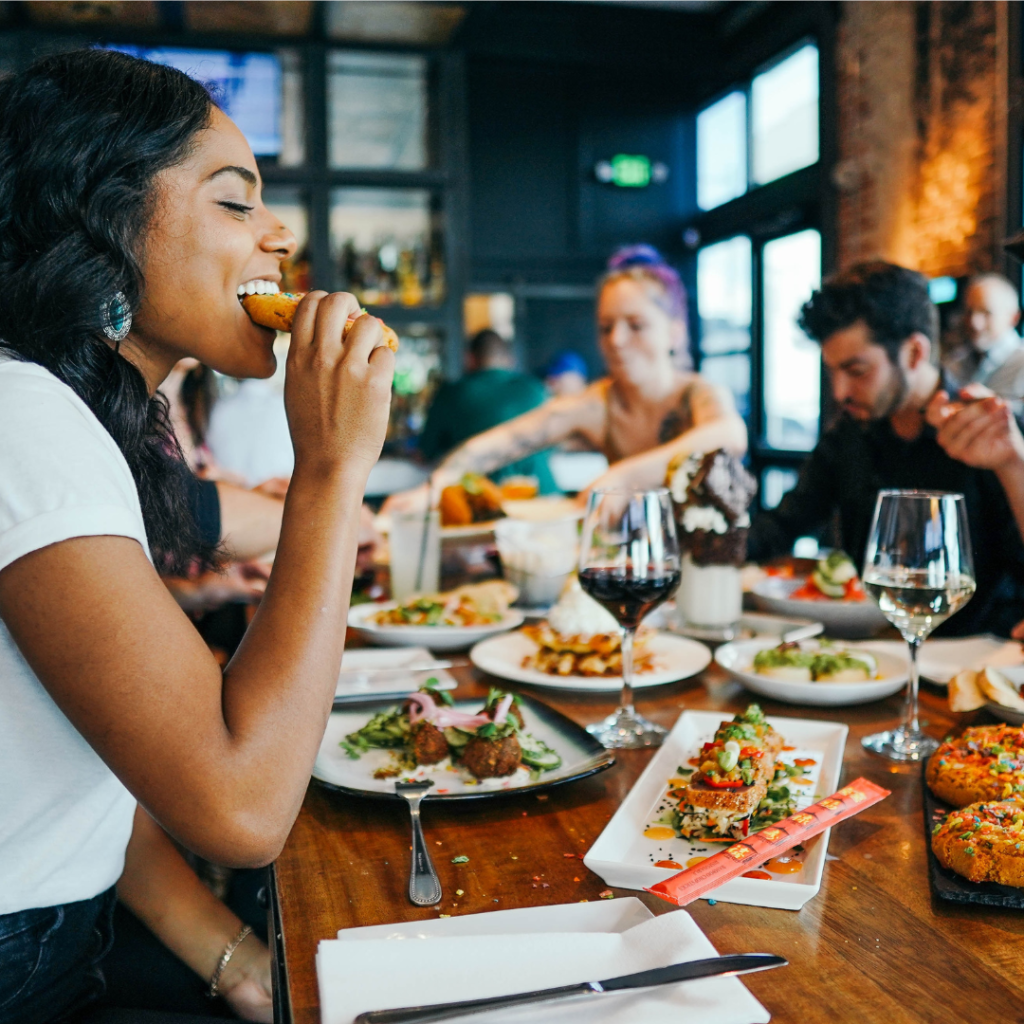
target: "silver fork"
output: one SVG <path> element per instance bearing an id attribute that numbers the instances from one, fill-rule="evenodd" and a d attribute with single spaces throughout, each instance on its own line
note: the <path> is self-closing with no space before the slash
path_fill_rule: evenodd
<path id="1" fill-rule="evenodd" d="M 420 782 L 396 781 L 396 793 L 408 802 L 412 825 L 412 857 L 409 882 L 409 897 L 412 903 L 419 906 L 429 906 L 439 903 L 442 897 L 441 883 L 430 858 L 421 827 L 420 803 L 433 783 L 432 779 Z"/>

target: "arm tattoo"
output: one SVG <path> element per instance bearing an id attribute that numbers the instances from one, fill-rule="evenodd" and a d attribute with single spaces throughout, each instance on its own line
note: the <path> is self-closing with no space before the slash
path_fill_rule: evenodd
<path id="1" fill-rule="evenodd" d="M 518 418 L 470 439 L 452 451 L 438 467 L 459 473 L 474 472 L 485 474 L 548 448 L 564 439 L 568 432 L 560 430 L 556 419 L 553 415 L 535 416 L 527 414 L 520 423 Z"/>

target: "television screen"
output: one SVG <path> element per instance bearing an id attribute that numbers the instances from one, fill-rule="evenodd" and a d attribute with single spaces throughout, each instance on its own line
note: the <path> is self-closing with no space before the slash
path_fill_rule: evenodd
<path id="1" fill-rule="evenodd" d="M 278 156 L 281 150 L 282 69 L 280 59 L 273 53 L 181 49 L 170 47 L 156 48 L 126 45 L 111 45 L 104 47 L 175 68 L 204 84 L 227 115 L 231 117 L 246 137 L 256 156 Z"/>

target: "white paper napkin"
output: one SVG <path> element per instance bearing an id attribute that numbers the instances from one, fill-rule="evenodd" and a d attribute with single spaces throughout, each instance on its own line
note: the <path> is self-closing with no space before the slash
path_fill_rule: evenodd
<path id="1" fill-rule="evenodd" d="M 390 939 L 320 942 L 317 957 L 322 1024 L 348 1024 L 363 1011 L 486 997 L 600 979 L 716 955 L 712 945 L 685 911 L 675 910 L 621 932 L 553 932 L 465 935 L 397 941 Z M 675 1024 L 688 1020 L 712 1021 L 716 1024 L 767 1024 L 771 1017 L 737 978 L 725 977 L 603 995 L 475 1015 L 473 1020 L 511 1024 L 557 1019 L 562 1024 Z M 479 916 L 500 919 L 502 911 Z M 501 920 L 492 920 L 488 925 L 500 928 Z"/>
<path id="2" fill-rule="evenodd" d="M 966 668 L 978 670 L 986 666 L 998 668 L 1011 668 L 1024 665 L 1024 652 L 1020 643 L 988 635 L 971 637 L 927 639 L 922 646 L 918 659 L 920 674 L 937 684 L 946 685 L 954 675 Z M 857 642 L 856 646 L 883 651 L 905 659 L 907 655 L 907 648 L 904 641 L 879 641 Z"/>
<path id="3" fill-rule="evenodd" d="M 376 693 L 391 693 L 414 692 L 428 679 L 434 676 L 438 681 L 437 690 L 455 689 L 456 681 L 447 671 L 434 669 L 415 672 L 395 671 L 408 667 L 432 663 L 438 659 L 424 647 L 402 648 L 355 648 L 344 652 L 341 671 L 336 689 L 336 697 L 359 695 L 371 696 Z"/>

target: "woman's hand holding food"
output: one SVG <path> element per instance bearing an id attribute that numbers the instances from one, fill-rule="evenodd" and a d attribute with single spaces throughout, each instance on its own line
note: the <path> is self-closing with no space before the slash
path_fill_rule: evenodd
<path id="1" fill-rule="evenodd" d="M 302 300 L 295 314 L 285 382 L 285 403 L 296 456 L 296 475 L 309 468 L 330 475 L 343 467 L 367 476 L 380 454 L 388 422 L 394 354 L 386 344 L 381 323 L 375 318 L 360 314 L 360 307 L 354 296 L 344 293 L 311 292 Z M 345 337 L 343 333 L 347 319 L 357 318 Z"/>

